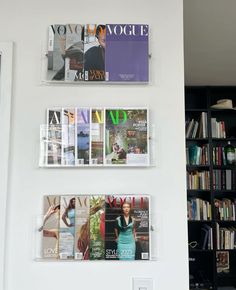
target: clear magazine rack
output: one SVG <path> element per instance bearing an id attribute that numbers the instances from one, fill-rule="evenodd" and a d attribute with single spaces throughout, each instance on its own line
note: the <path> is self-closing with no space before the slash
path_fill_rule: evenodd
<path id="1" fill-rule="evenodd" d="M 58 253 L 62 249 L 68 248 L 68 244 L 72 241 L 67 239 L 67 245 L 61 246 L 59 236 L 60 238 L 60 229 L 54 236 L 53 232 L 56 229 L 51 229 L 51 234 L 45 231 L 44 225 L 45 215 L 38 215 L 33 218 L 33 228 L 32 230 L 33 234 L 32 238 L 33 248 L 32 257 L 34 261 L 39 262 L 89 262 L 93 261 L 120 262 L 138 262 L 159 261 L 161 258 L 162 240 L 162 215 L 152 211 L 149 215 L 150 218 L 149 223 L 148 252 L 145 246 L 145 239 L 143 242 L 142 234 L 137 231 L 135 243 L 136 247 L 135 259 L 124 259 L 112 258 L 106 258 L 106 250 L 104 250 L 103 258 L 90 258 L 89 254 L 87 258 L 84 258 L 82 253 L 78 252 L 77 245 L 79 245 L 79 241 L 76 238 L 76 233 L 74 239 L 74 252 L 73 256 L 69 257 L 65 257 Z M 113 235 L 108 235 L 109 237 L 104 240 L 104 249 L 106 241 L 113 241 L 114 239 Z M 145 248 L 146 253 L 139 253 Z M 57 250 L 55 250 L 55 243 L 57 243 Z M 45 247 L 45 243 L 47 243 L 47 247 Z M 92 250 L 89 248 L 90 252 Z"/>
<path id="2" fill-rule="evenodd" d="M 143 153 L 137 145 L 128 144 L 129 148 L 116 150 L 111 147 L 107 149 L 107 145 L 104 137 L 102 141 L 93 141 L 89 138 L 90 143 L 87 150 L 77 148 L 77 141 L 80 137 L 80 142 L 84 143 L 83 139 L 86 140 L 86 136 L 79 136 L 76 131 L 76 126 L 72 125 L 40 125 L 40 132 L 39 167 L 44 168 L 102 168 L 106 167 L 113 168 L 111 167 L 120 168 L 133 168 L 154 167 L 156 164 L 156 158 L 155 154 L 156 148 L 155 127 L 154 125 L 149 125 L 149 132 L 147 140 L 147 150 Z"/>
<path id="3" fill-rule="evenodd" d="M 41 84 L 44 85 L 50 85 L 58 86 L 62 85 L 66 86 L 77 85 L 75 86 L 86 85 L 141 85 L 146 86 L 150 84 L 151 83 L 150 76 L 150 67 L 149 70 L 149 80 L 147 81 L 113 81 L 99 80 L 95 81 L 77 80 L 71 81 L 73 80 L 53 80 L 53 74 L 55 74 L 56 73 L 51 71 L 51 72 L 47 70 L 48 64 L 48 52 L 45 52 L 45 49 L 42 53 L 41 62 L 41 73 L 40 71 L 41 79 Z M 150 60 L 152 56 L 149 52 L 148 58 L 150 62 Z"/>

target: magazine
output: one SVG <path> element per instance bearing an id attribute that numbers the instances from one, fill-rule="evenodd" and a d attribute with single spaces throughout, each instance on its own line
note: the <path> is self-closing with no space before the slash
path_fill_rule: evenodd
<path id="1" fill-rule="evenodd" d="M 149 26 L 145 24 L 106 24 L 106 56 L 105 60 L 106 74 L 106 81 L 123 82 L 148 82 L 149 78 L 149 70 L 148 63 L 149 57 L 148 46 Z"/>
<path id="2" fill-rule="evenodd" d="M 47 79 L 50 80 L 59 80 L 63 81 L 65 78 L 65 52 L 66 30 L 66 25 L 61 25 L 55 24 L 57 25 L 50 25 L 49 29 L 48 50 L 48 60 L 47 75 Z"/>
<path id="3" fill-rule="evenodd" d="M 47 158 L 47 165 L 61 165 L 62 153 L 62 125 L 61 127 L 62 110 L 60 109 L 48 109 L 47 112 L 47 127 L 45 128 L 47 132 L 47 144 L 48 142 L 47 149 L 47 154 L 46 152 Z"/>
<path id="4" fill-rule="evenodd" d="M 229 252 L 227 251 L 217 251 L 216 254 L 217 269 L 217 273 L 229 273 L 230 268 L 229 257 Z"/>
<path id="5" fill-rule="evenodd" d="M 89 250 L 90 260 L 104 260 L 105 254 L 105 196 L 103 195 L 94 195 L 90 196 L 90 221 L 89 219 L 90 227 L 90 243 Z"/>
<path id="6" fill-rule="evenodd" d="M 65 53 L 65 81 L 79 81 L 83 80 L 84 56 L 84 44 L 83 40 L 84 32 L 84 27 L 80 24 L 67 24 L 66 27 L 66 32 Z"/>
<path id="7" fill-rule="evenodd" d="M 105 233 L 105 259 L 110 260 L 149 260 L 150 251 L 149 234 L 149 196 L 143 195 L 108 195 L 106 196 Z"/>
<path id="8" fill-rule="evenodd" d="M 60 207 L 60 197 L 55 195 L 51 195 L 53 196 L 44 196 L 43 204 L 43 222 L 42 226 L 38 229 L 42 234 L 42 257 L 45 258 L 58 258 L 59 248 L 58 249 L 59 229 Z"/>
<path id="9" fill-rule="evenodd" d="M 103 260 L 105 256 L 105 196 L 101 195 L 96 196 L 92 195 L 94 196 L 90 196 L 90 260 Z"/>
<path id="10" fill-rule="evenodd" d="M 84 31 L 84 81 L 105 81 L 105 44 L 106 30 L 106 26 L 102 24 L 86 24 Z"/>
<path id="11" fill-rule="evenodd" d="M 104 110 L 102 109 L 92 109 L 91 119 L 91 164 L 94 165 L 99 165 L 103 164 L 104 155 Z"/>
<path id="12" fill-rule="evenodd" d="M 63 114 L 62 127 L 62 146 L 63 148 L 62 153 L 63 151 L 62 165 L 75 165 L 75 109 L 73 108 L 63 108 L 62 110 Z"/>
<path id="13" fill-rule="evenodd" d="M 75 232 L 75 196 L 68 196 L 64 195 L 66 196 L 61 196 L 60 201 L 60 219 L 59 240 L 59 255 L 60 259 L 72 259 L 74 258 L 74 254 Z"/>
<path id="14" fill-rule="evenodd" d="M 106 164 L 113 164 L 142 165 L 148 165 L 149 161 L 148 154 L 148 113 L 147 109 L 106 109 L 105 116 L 106 114 L 106 135 L 105 139 L 106 141 L 105 152 Z"/>
<path id="15" fill-rule="evenodd" d="M 90 244 L 90 226 L 89 228 L 90 222 L 89 224 L 90 218 L 90 200 L 89 196 L 85 195 L 75 196 L 76 200 L 75 209 L 76 209 L 75 216 L 75 259 L 82 260 L 89 260 Z"/>
<path id="16" fill-rule="evenodd" d="M 76 164 L 78 165 L 87 164 L 88 166 L 90 159 L 90 109 L 88 108 L 78 108 L 76 109 L 77 115 L 77 122 L 76 126 L 77 136 L 77 157 Z"/>

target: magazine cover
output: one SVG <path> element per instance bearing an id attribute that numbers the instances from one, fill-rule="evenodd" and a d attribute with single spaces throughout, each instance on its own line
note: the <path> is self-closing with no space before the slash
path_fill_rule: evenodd
<path id="1" fill-rule="evenodd" d="M 50 195 L 48 196 L 44 196 L 43 205 L 43 210 L 44 214 L 43 219 L 43 223 L 39 230 L 40 231 L 41 231 L 43 236 L 42 239 L 42 257 L 45 258 L 58 258 L 59 248 L 58 249 L 59 230 L 60 208 L 60 197 L 58 196 Z"/>
<path id="2" fill-rule="evenodd" d="M 47 164 L 50 165 L 61 165 L 62 153 L 62 128 L 61 123 L 62 113 L 61 109 L 48 109 L 47 112 L 47 125 L 48 125 L 46 129 L 47 131 L 47 141 L 48 143 L 46 155 L 47 155 Z"/>
<path id="3" fill-rule="evenodd" d="M 86 24 L 84 32 L 84 81 L 105 81 L 105 48 L 106 26 L 102 24 Z"/>
<path id="4" fill-rule="evenodd" d="M 145 195 L 106 195 L 105 234 L 105 260 L 148 260 L 150 251 L 149 232 L 149 207 L 150 197 Z"/>
<path id="5" fill-rule="evenodd" d="M 89 205 L 90 200 L 89 196 L 85 195 L 79 195 L 81 196 L 76 196 L 75 213 L 75 259 L 82 260 L 89 260 L 89 252 L 90 252 L 89 248 L 90 242 L 89 243 L 90 237 L 90 229 L 89 225 L 90 213 L 90 203 Z"/>
<path id="6" fill-rule="evenodd" d="M 148 82 L 149 78 L 149 74 L 148 61 L 149 57 L 148 46 L 149 30 L 149 26 L 145 24 L 133 25 L 135 24 L 106 24 L 106 56 L 105 60 L 106 74 L 106 81 L 123 82 Z"/>
<path id="7" fill-rule="evenodd" d="M 77 108 L 77 125 L 76 123 L 77 129 L 77 157 L 76 164 L 78 165 L 85 164 L 89 164 L 90 154 L 90 109 L 88 108 Z"/>
<path id="8" fill-rule="evenodd" d="M 62 144 L 63 152 L 62 165 L 75 165 L 75 109 L 73 108 L 63 108 L 62 111 L 63 115 L 62 126 Z"/>
<path id="9" fill-rule="evenodd" d="M 47 79 L 50 80 L 64 80 L 65 78 L 65 52 L 66 30 L 66 25 L 61 25 L 55 24 L 57 25 L 51 25 L 49 28 L 48 50 L 48 60 L 47 75 Z"/>
<path id="10" fill-rule="evenodd" d="M 229 252 L 227 251 L 217 251 L 216 254 L 217 269 L 217 273 L 229 273 L 230 268 L 229 257 Z"/>
<path id="11" fill-rule="evenodd" d="M 82 25 L 80 24 L 67 24 L 66 27 L 66 32 L 65 53 L 65 81 L 79 81 L 83 80 L 84 56 L 84 40 L 83 42 L 84 34 L 84 29 Z"/>
<path id="12" fill-rule="evenodd" d="M 105 116 L 106 114 L 106 135 L 105 154 L 106 164 L 116 164 L 139 165 L 148 165 L 149 161 L 148 156 L 148 109 L 106 109 Z"/>
<path id="13" fill-rule="evenodd" d="M 104 260 L 105 256 L 105 202 L 105 196 L 99 195 L 97 196 L 90 196 L 90 260 Z"/>
<path id="14" fill-rule="evenodd" d="M 104 147 L 104 110 L 102 109 L 92 109 L 91 119 L 91 163 L 92 165 L 99 164 L 103 164 L 103 163 L 104 155 L 103 157 L 104 150 L 103 145 Z"/>
<path id="15" fill-rule="evenodd" d="M 60 259 L 74 259 L 74 253 L 75 231 L 75 196 L 61 196 L 60 201 L 60 221 L 59 242 L 59 255 Z"/>

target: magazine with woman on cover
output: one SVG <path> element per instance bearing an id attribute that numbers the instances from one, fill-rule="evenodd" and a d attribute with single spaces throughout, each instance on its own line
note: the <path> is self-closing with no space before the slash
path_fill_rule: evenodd
<path id="1" fill-rule="evenodd" d="M 150 197 L 146 195 L 106 195 L 105 233 L 105 260 L 149 260 L 150 252 L 149 217 L 149 207 Z"/>

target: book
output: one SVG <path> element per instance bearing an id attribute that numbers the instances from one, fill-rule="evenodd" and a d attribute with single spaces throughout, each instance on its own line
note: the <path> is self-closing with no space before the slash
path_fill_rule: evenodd
<path id="1" fill-rule="evenodd" d="M 50 195 L 52 196 L 44 196 L 43 203 L 43 214 L 44 212 L 43 218 L 42 225 L 38 230 L 43 233 L 42 234 L 42 257 L 45 258 L 50 258 L 57 259 L 59 254 L 59 246 L 58 242 L 59 238 L 59 230 L 60 208 L 60 197 L 55 195 Z"/>
<path id="2" fill-rule="evenodd" d="M 77 165 L 86 164 L 88 165 L 90 160 L 90 109 L 88 108 L 78 108 L 76 109 L 77 113 L 76 130 L 77 139 L 76 137 L 77 142 L 76 147 L 77 145 L 77 158 L 76 163 Z"/>
<path id="3" fill-rule="evenodd" d="M 148 65 L 149 53 L 148 51 L 149 27 L 147 24 L 106 24 L 106 53 L 105 55 L 106 81 L 123 82 L 148 82 L 149 78 L 149 69 Z"/>
<path id="4" fill-rule="evenodd" d="M 48 109 L 47 112 L 47 125 L 46 129 L 47 133 L 47 141 L 46 139 L 47 144 L 48 144 L 46 148 L 47 150 L 46 154 L 47 158 L 47 165 L 61 165 L 62 157 L 62 128 L 61 124 L 62 120 L 62 112 L 61 108 L 57 108 L 53 109 Z"/>
<path id="5" fill-rule="evenodd" d="M 66 31 L 66 25 L 56 24 L 54 25 L 50 25 L 49 28 L 48 50 L 48 57 L 47 76 L 47 80 L 58 80 L 63 81 L 65 78 L 65 53 Z"/>
<path id="6" fill-rule="evenodd" d="M 91 155 L 90 160 L 90 164 L 95 165 L 99 165 L 103 164 L 104 156 L 104 109 L 92 109 L 91 112 L 91 118 L 90 137 L 91 135 L 90 141 Z"/>
<path id="7" fill-rule="evenodd" d="M 103 195 L 94 195 L 90 196 L 90 220 L 89 218 L 90 226 L 90 248 L 89 246 L 90 251 L 89 252 L 90 260 L 104 260 L 105 254 L 105 196 Z"/>
<path id="8" fill-rule="evenodd" d="M 62 111 L 62 161 L 62 165 L 75 165 L 75 109 L 73 108 L 63 108 Z"/>
<path id="9" fill-rule="evenodd" d="M 106 130 L 106 134 L 105 138 L 106 142 L 105 147 L 105 160 L 106 164 L 113 164 L 144 165 L 148 165 L 149 161 L 148 154 L 148 125 L 147 127 L 148 119 L 148 113 L 147 109 L 125 109 L 105 109 L 106 122 L 105 126 Z"/>
<path id="10" fill-rule="evenodd" d="M 106 30 L 106 26 L 102 24 L 86 24 L 84 31 L 84 81 L 105 81 L 105 50 L 106 42 L 105 44 Z"/>
<path id="11" fill-rule="evenodd" d="M 65 52 L 65 81 L 81 81 L 83 80 L 84 58 L 84 29 L 83 25 L 79 24 L 67 24 L 66 27 L 66 31 Z"/>
<path id="12" fill-rule="evenodd" d="M 149 204 L 150 200 L 149 196 L 143 195 L 106 195 L 105 232 L 105 260 L 148 260 L 150 255 L 149 228 Z"/>
<path id="13" fill-rule="evenodd" d="M 76 209 L 75 216 L 75 259 L 82 260 L 89 260 L 89 255 L 90 249 L 89 251 L 90 243 L 90 222 L 89 224 L 90 216 L 90 200 L 89 196 L 85 195 L 75 196 L 75 211 Z"/>
<path id="14" fill-rule="evenodd" d="M 65 195 L 60 197 L 60 218 L 59 239 L 59 255 L 60 259 L 74 259 L 74 254 L 75 232 L 75 196 L 71 196 Z"/>

